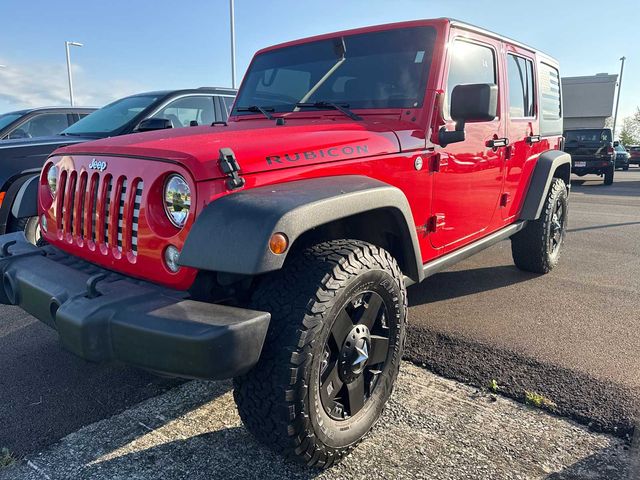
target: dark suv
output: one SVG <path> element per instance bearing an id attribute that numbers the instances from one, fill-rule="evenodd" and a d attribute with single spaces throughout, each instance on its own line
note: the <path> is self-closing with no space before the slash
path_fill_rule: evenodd
<path id="1" fill-rule="evenodd" d="M 610 185 L 613 183 L 615 167 L 614 166 L 615 151 L 614 149 L 611 129 L 607 128 L 601 129 L 584 129 L 564 130 L 565 145 L 564 150 L 571 155 L 572 161 L 572 172 L 580 177 L 589 174 L 594 174 L 604 177 L 604 185 Z"/>
<path id="2" fill-rule="evenodd" d="M 6 140 L 35 138 L 56 135 L 96 110 L 96 108 L 62 107 L 48 107 L 46 108 L 36 108 L 10 112 L 0 115 L 0 141 Z"/>
<path id="3" fill-rule="evenodd" d="M 18 140 L 7 140 L 0 142 L 0 234 L 15 231 L 24 231 L 29 240 L 36 243 L 40 237 L 39 225 L 36 218 L 19 218 L 19 210 L 13 206 L 20 190 L 27 180 L 39 172 L 47 157 L 57 148 L 103 138 L 118 136 L 133 133 L 168 128 L 176 128 L 203 125 L 226 121 L 236 93 L 234 89 L 218 88 L 197 88 L 191 89 L 149 92 L 122 98 L 98 110 L 75 123 L 57 135 L 38 138 L 29 138 Z M 36 191 L 27 193 L 35 197 Z"/>
<path id="4" fill-rule="evenodd" d="M 625 148 L 624 146 L 615 142 L 614 151 L 615 149 L 615 169 L 621 169 L 626 172 L 629 168 L 630 160 L 631 155 Z"/>

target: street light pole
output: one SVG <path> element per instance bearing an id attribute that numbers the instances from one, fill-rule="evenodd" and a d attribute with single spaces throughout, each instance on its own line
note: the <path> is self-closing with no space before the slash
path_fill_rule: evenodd
<path id="1" fill-rule="evenodd" d="M 82 43 L 76 42 L 65 41 L 66 57 L 68 77 L 68 81 L 70 101 L 70 105 L 74 107 L 73 83 L 72 79 L 72 75 L 70 55 L 70 46 L 82 47 L 83 45 Z"/>
<path id="2" fill-rule="evenodd" d="M 236 63 L 235 40 L 235 21 L 234 4 L 234 0 L 230 0 L 230 22 L 231 60 L 231 67 L 232 87 L 236 89 Z"/>
<path id="3" fill-rule="evenodd" d="M 621 64 L 620 74 L 618 83 L 618 87 L 616 103 L 614 116 L 612 138 L 615 142 L 615 136 L 617 120 L 620 97 L 624 67 L 626 57 L 624 56 L 620 58 Z"/>

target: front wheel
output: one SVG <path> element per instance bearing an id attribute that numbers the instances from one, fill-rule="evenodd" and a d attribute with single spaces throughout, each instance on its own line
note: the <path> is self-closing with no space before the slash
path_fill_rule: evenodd
<path id="1" fill-rule="evenodd" d="M 253 296 L 251 308 L 270 311 L 272 318 L 259 363 L 246 375 L 234 379 L 234 397 L 244 424 L 254 436 L 280 453 L 313 466 L 328 468 L 350 452 L 378 420 L 391 393 L 399 370 L 404 345 L 407 298 L 402 274 L 394 258 L 385 250 L 359 240 L 337 240 L 319 244 L 290 255 L 283 269 L 263 278 Z"/>
<path id="2" fill-rule="evenodd" d="M 554 178 L 548 191 L 540 218 L 527 224 L 525 228 L 511 237 L 512 256 L 517 267 L 523 270 L 542 274 L 547 273 L 555 267 L 559 260 L 561 248 L 564 242 L 568 217 L 568 196 L 565 182 L 559 178 Z"/>

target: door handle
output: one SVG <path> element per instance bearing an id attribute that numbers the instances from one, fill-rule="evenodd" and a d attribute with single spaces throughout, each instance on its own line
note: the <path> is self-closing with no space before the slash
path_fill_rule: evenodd
<path id="1" fill-rule="evenodd" d="M 495 149 L 508 146 L 509 144 L 509 139 L 507 138 L 498 138 L 496 137 L 486 142 L 486 147 Z"/>
<path id="2" fill-rule="evenodd" d="M 540 135 L 531 135 L 527 137 L 526 138 L 526 143 L 530 144 L 537 143 L 541 141 L 541 139 Z"/>

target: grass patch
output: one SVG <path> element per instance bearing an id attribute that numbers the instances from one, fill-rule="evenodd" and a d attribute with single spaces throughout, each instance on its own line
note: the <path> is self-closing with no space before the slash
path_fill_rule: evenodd
<path id="1" fill-rule="evenodd" d="M 10 466 L 16 462 L 16 459 L 12 454 L 7 448 L 4 447 L 0 449 L 0 469 L 6 467 Z"/>
<path id="2" fill-rule="evenodd" d="M 492 379 L 490 382 L 488 387 L 491 392 L 496 393 L 500 390 L 500 387 L 495 379 Z"/>
<path id="3" fill-rule="evenodd" d="M 535 392 L 525 391 L 525 403 L 529 405 L 533 406 L 537 408 L 545 408 L 549 410 L 553 410 L 557 405 L 551 400 Z"/>

